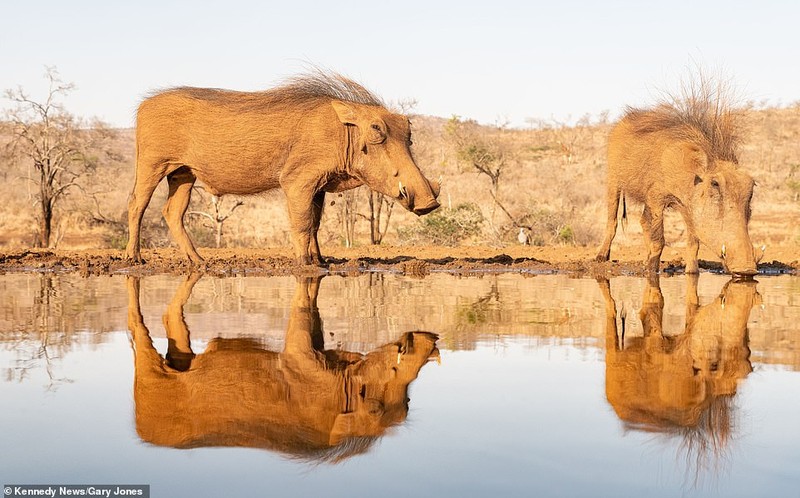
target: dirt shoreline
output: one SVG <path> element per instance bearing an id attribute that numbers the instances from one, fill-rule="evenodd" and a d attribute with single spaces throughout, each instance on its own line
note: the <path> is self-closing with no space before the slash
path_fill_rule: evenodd
<path id="1" fill-rule="evenodd" d="M 593 261 L 595 248 L 573 247 L 529 247 L 519 246 L 499 248 L 483 246 L 445 247 L 387 246 L 365 246 L 355 248 L 323 247 L 326 263 L 325 267 L 295 265 L 290 248 L 249 248 L 199 249 L 206 260 L 205 264 L 193 266 L 174 249 L 143 250 L 144 264 L 133 265 L 124 259 L 123 251 L 107 249 L 87 250 L 42 250 L 38 249 L 0 250 L 0 272 L 48 272 L 79 273 L 86 276 L 119 274 L 138 275 L 163 274 L 187 274 L 194 271 L 221 276 L 244 275 L 283 275 L 354 274 L 369 272 L 388 272 L 422 277 L 432 272 L 443 272 L 462 275 L 490 273 L 514 273 L 529 274 L 560 273 L 598 278 L 622 275 L 644 275 L 644 251 L 637 248 L 619 248 L 612 251 L 612 261 L 601 263 Z M 759 270 L 762 275 L 797 273 L 800 268 L 800 247 L 770 248 L 759 263 Z M 681 248 L 667 247 L 663 253 L 661 269 L 667 273 L 681 273 L 683 269 Z M 717 261 L 701 252 L 701 270 L 719 272 L 723 269 Z"/>

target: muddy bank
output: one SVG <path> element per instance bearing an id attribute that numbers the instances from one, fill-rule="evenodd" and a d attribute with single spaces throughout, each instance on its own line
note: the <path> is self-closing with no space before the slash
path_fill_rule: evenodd
<path id="1" fill-rule="evenodd" d="M 483 246 L 457 247 L 412 247 L 366 246 L 354 248 L 327 247 L 322 249 L 327 261 L 325 267 L 295 265 L 290 248 L 268 248 L 200 249 L 206 264 L 194 267 L 174 249 L 143 250 L 144 264 L 133 265 L 124 259 L 122 250 L 26 250 L 0 251 L 0 272 L 40 271 L 75 272 L 86 275 L 129 274 L 139 275 L 156 274 L 184 274 L 194 271 L 223 276 L 231 275 L 348 274 L 375 271 L 383 271 L 409 275 L 423 276 L 431 272 L 446 272 L 456 274 L 477 274 L 489 272 L 509 272 L 534 274 L 555 272 L 594 277 L 644 274 L 643 251 L 637 248 L 619 248 L 612 254 L 612 262 L 598 263 L 593 260 L 594 248 L 570 247 L 512 247 L 498 248 Z M 759 265 L 760 273 L 796 273 L 800 265 L 800 248 L 770 248 Z M 661 269 L 667 272 L 683 272 L 683 261 L 680 248 L 667 248 L 663 254 Z M 721 265 L 701 252 L 701 269 L 721 272 Z"/>

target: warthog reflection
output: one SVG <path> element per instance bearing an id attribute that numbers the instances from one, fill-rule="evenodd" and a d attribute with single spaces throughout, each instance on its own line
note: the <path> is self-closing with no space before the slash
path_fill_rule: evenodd
<path id="1" fill-rule="evenodd" d="M 293 298 L 283 353 L 267 351 L 256 340 L 216 338 L 210 341 L 204 353 L 194 355 L 182 310 L 200 276 L 194 273 L 179 287 L 164 316 L 169 345 L 166 358 L 162 358 L 154 347 L 140 310 L 139 299 L 140 280 L 135 277 L 128 277 L 129 309 L 128 321 L 135 349 L 135 375 L 134 388 L 136 427 L 140 438 L 152 444 L 182 448 L 213 446 L 237 446 L 265 448 L 303 459 L 333 462 L 367 451 L 387 429 L 404 421 L 408 410 L 408 387 L 429 359 L 439 357 L 434 333 L 408 332 L 397 341 L 366 354 L 324 349 L 322 323 L 316 302 L 320 278 L 300 278 Z"/>
<path id="2" fill-rule="evenodd" d="M 605 299 L 607 316 L 606 337 L 606 397 L 618 416 L 628 428 L 652 432 L 679 435 L 689 457 L 696 458 L 698 472 L 709 457 L 718 456 L 728 443 L 734 423 L 733 410 L 737 384 L 752 372 L 747 325 L 751 308 L 760 300 L 755 281 L 728 281 L 715 301 L 699 307 L 697 292 L 697 276 L 687 276 L 686 308 L 686 327 L 684 333 L 666 336 L 663 325 L 664 300 L 657 274 L 648 281 L 639 315 L 644 331 L 643 337 L 626 337 L 624 312 L 619 323 L 608 280 L 600 281 L 600 288 Z"/>

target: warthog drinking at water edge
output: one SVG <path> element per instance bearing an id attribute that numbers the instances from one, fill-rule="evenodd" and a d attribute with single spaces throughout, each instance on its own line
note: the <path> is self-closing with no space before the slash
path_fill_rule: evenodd
<path id="1" fill-rule="evenodd" d="M 166 177 L 169 185 L 168 199 L 163 212 L 171 233 L 185 255 L 193 262 L 202 261 L 184 227 L 183 220 L 195 181 L 199 179 L 212 194 L 253 194 L 279 188 L 285 191 L 296 258 L 300 264 L 321 263 L 317 236 L 326 192 L 341 192 L 364 184 L 397 201 L 410 211 L 422 216 L 438 207 L 439 184 L 425 179 L 410 153 L 411 133 L 408 117 L 388 111 L 378 98 L 357 83 L 343 77 L 320 72 L 291 80 L 288 84 L 263 92 L 239 92 L 213 89 L 177 88 L 153 95 L 141 103 L 137 114 L 135 183 L 128 205 L 129 240 L 126 251 L 126 258 L 140 262 L 140 231 L 143 214 L 157 185 Z"/>
<path id="2" fill-rule="evenodd" d="M 684 218 L 688 239 L 685 267 L 687 273 L 698 273 L 698 250 L 701 242 L 719 254 L 727 272 L 742 275 L 752 275 L 758 272 L 748 229 L 754 182 L 750 176 L 738 169 L 737 149 L 739 144 L 737 114 L 718 100 L 697 100 L 695 96 L 684 105 L 663 104 L 651 110 L 630 109 L 611 132 L 608 144 L 608 215 L 605 237 L 597 255 L 597 261 L 607 261 L 616 231 L 619 202 L 622 197 L 624 218 L 626 214 L 625 199 L 631 199 L 644 204 L 641 222 L 648 250 L 647 270 L 657 272 L 665 242 L 663 220 L 664 210 L 669 207 L 676 209 Z"/>

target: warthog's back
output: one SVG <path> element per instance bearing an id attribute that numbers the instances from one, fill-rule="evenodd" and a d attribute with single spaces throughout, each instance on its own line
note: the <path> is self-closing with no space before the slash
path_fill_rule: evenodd
<path id="1" fill-rule="evenodd" d="M 627 197 L 642 202 L 652 189 L 669 191 L 668 184 L 676 182 L 675 177 L 688 175 L 682 162 L 669 160 L 673 152 L 681 145 L 664 131 L 657 131 L 642 133 L 636 130 L 628 118 L 625 118 L 614 127 L 609 137 L 608 146 L 608 181 L 620 186 Z"/>
<path id="2" fill-rule="evenodd" d="M 138 110 L 136 131 L 139 160 L 144 164 L 167 163 L 176 167 L 189 166 L 194 174 L 215 193 L 252 194 L 279 187 L 280 173 L 292 149 L 299 146 L 308 153 L 309 149 L 306 145 L 312 135 L 322 142 L 336 140 L 335 127 L 337 123 L 332 120 L 332 112 L 325 113 L 318 102 L 282 101 L 276 98 L 280 92 L 242 92 L 184 87 L 170 90 L 155 95 L 143 101 Z"/>

